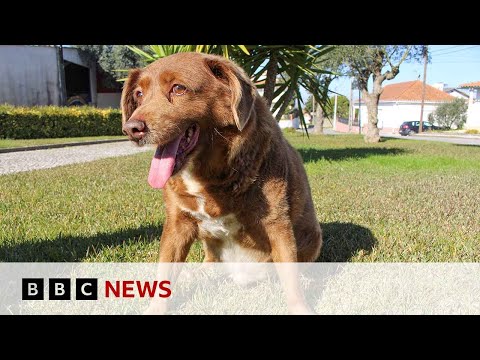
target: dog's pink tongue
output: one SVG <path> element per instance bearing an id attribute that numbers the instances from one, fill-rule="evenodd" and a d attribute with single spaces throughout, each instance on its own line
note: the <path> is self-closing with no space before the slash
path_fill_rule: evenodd
<path id="1" fill-rule="evenodd" d="M 180 136 L 163 147 L 163 150 L 159 145 L 151 162 L 151 167 L 149 173 L 148 179 L 148 183 L 154 188 L 163 188 L 168 180 L 172 174 L 175 164 L 175 160 L 180 141 L 182 136 Z"/>

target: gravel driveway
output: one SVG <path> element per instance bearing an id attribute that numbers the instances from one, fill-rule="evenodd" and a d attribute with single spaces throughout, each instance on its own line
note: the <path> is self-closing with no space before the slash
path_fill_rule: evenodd
<path id="1" fill-rule="evenodd" d="M 99 144 L 51 149 L 15 152 L 0 154 L 0 175 L 34 170 L 51 168 L 64 165 L 93 161 L 98 159 L 121 156 L 129 155 L 141 152 L 150 151 L 154 152 L 152 147 L 137 147 L 133 144 L 129 142 L 118 142 L 114 143 Z"/>

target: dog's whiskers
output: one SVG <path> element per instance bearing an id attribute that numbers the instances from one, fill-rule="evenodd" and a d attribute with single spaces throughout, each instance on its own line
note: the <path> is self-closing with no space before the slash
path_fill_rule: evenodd
<path id="1" fill-rule="evenodd" d="M 224 139 L 228 142 L 232 142 L 230 140 L 226 138 L 220 133 L 216 127 L 214 127 L 214 131 Z"/>

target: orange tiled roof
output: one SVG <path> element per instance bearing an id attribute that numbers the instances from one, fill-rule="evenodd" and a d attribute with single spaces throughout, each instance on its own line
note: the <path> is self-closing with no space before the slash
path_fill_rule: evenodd
<path id="1" fill-rule="evenodd" d="M 380 97 L 380 101 L 422 101 L 422 96 L 423 82 L 418 80 L 414 81 L 411 81 L 388 85 L 385 86 Z M 425 101 L 436 102 L 442 102 L 454 100 L 456 98 L 450 95 L 427 84 L 426 83 L 425 96 Z"/>
<path id="2" fill-rule="evenodd" d="M 459 88 L 480 88 L 480 81 L 476 81 L 476 82 L 465 83 L 460 85 Z"/>

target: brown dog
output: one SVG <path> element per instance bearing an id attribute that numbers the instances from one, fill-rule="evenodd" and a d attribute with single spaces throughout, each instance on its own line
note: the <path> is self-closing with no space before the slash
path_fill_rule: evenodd
<path id="1" fill-rule="evenodd" d="M 230 61 L 218 56 L 195 53 L 180 53 L 160 59 L 145 68 L 131 71 L 122 92 L 123 132 L 140 145 L 155 143 L 158 147 L 152 161 L 148 181 L 153 188 L 163 188 L 167 214 L 161 239 L 160 262 L 184 262 L 193 242 L 198 238 L 203 243 L 206 261 L 241 262 L 314 262 L 319 255 L 322 243 L 322 234 L 314 209 L 309 186 L 301 158 L 286 140 L 264 101 L 258 94 L 254 85 L 242 69 Z"/>

